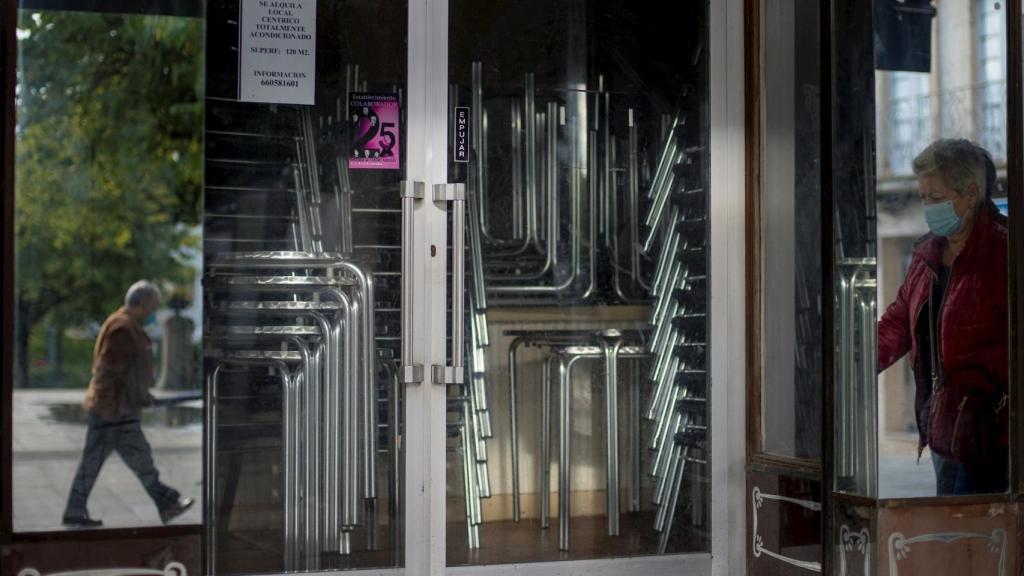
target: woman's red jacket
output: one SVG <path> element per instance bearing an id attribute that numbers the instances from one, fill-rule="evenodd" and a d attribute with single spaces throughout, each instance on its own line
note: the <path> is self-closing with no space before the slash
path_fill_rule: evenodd
<path id="1" fill-rule="evenodd" d="M 1000 381 L 1005 390 L 1008 380 L 1008 260 L 1007 229 L 997 220 L 995 205 L 985 204 L 961 252 L 952 264 L 940 315 L 939 331 L 941 362 L 944 374 L 951 374 L 968 365 L 979 365 Z M 895 300 L 886 310 L 878 324 L 878 371 L 883 371 L 910 351 L 916 383 L 915 410 L 922 449 L 928 442 L 928 420 L 932 388 L 928 365 L 929 350 L 922 350 L 927 334 L 917 334 L 921 326 L 927 327 L 927 318 L 919 323 L 919 316 L 928 314 L 929 293 L 942 265 L 942 253 L 947 241 L 944 237 L 928 234 L 917 243 L 904 281 Z M 1001 444 L 1008 443 L 1008 427 L 1003 417 Z"/>

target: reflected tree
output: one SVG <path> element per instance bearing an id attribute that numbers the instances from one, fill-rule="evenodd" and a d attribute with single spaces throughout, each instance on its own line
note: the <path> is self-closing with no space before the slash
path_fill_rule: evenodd
<path id="1" fill-rule="evenodd" d="M 18 28 L 19 61 L 16 100 L 16 386 L 29 384 L 29 340 L 33 330 L 45 322 L 65 327 L 100 321 L 120 304 L 125 288 L 140 277 L 180 285 L 190 285 L 193 273 L 187 255 L 200 244 L 194 231 L 201 215 L 203 27 L 199 19 L 72 12 L 21 12 Z"/>

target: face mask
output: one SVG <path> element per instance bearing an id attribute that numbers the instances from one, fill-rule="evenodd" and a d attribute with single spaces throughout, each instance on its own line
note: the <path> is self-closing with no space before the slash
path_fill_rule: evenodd
<path id="1" fill-rule="evenodd" d="M 952 201 L 948 200 L 943 202 L 924 205 L 924 215 L 928 226 L 933 233 L 942 236 L 948 236 L 954 234 L 960 230 L 962 225 L 962 221 L 955 211 Z"/>
<path id="2" fill-rule="evenodd" d="M 156 323 L 156 314 L 155 312 L 151 312 L 143 321 L 143 325 L 146 326 L 152 325 Z"/>

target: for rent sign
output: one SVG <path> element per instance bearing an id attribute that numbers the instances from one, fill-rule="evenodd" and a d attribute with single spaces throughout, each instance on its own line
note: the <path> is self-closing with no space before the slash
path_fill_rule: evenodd
<path id="1" fill-rule="evenodd" d="M 240 31 L 239 76 L 239 101 L 314 105 L 315 82 L 316 0 L 283 1 L 277 0 L 240 0 L 239 27 Z"/>

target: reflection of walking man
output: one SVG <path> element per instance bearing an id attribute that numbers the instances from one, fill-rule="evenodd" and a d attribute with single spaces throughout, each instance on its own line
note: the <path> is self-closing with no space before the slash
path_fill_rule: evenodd
<path id="1" fill-rule="evenodd" d="M 101 526 L 102 522 L 89 517 L 86 504 L 101 467 L 111 452 L 116 450 L 126 465 L 135 473 L 158 508 L 162 522 L 167 523 L 184 512 L 194 503 L 192 498 L 182 499 L 177 491 L 161 483 L 151 455 L 151 449 L 142 431 L 140 420 L 142 408 L 152 403 L 153 399 L 148 390 L 154 379 L 154 367 L 150 341 L 142 326 L 152 323 L 161 298 L 159 290 L 150 282 L 138 281 L 127 290 L 124 306 L 109 316 L 102 326 L 95 344 L 91 377 L 84 405 L 88 415 L 88 426 L 83 454 L 73 482 L 63 518 L 64 525 L 84 527 Z"/>

